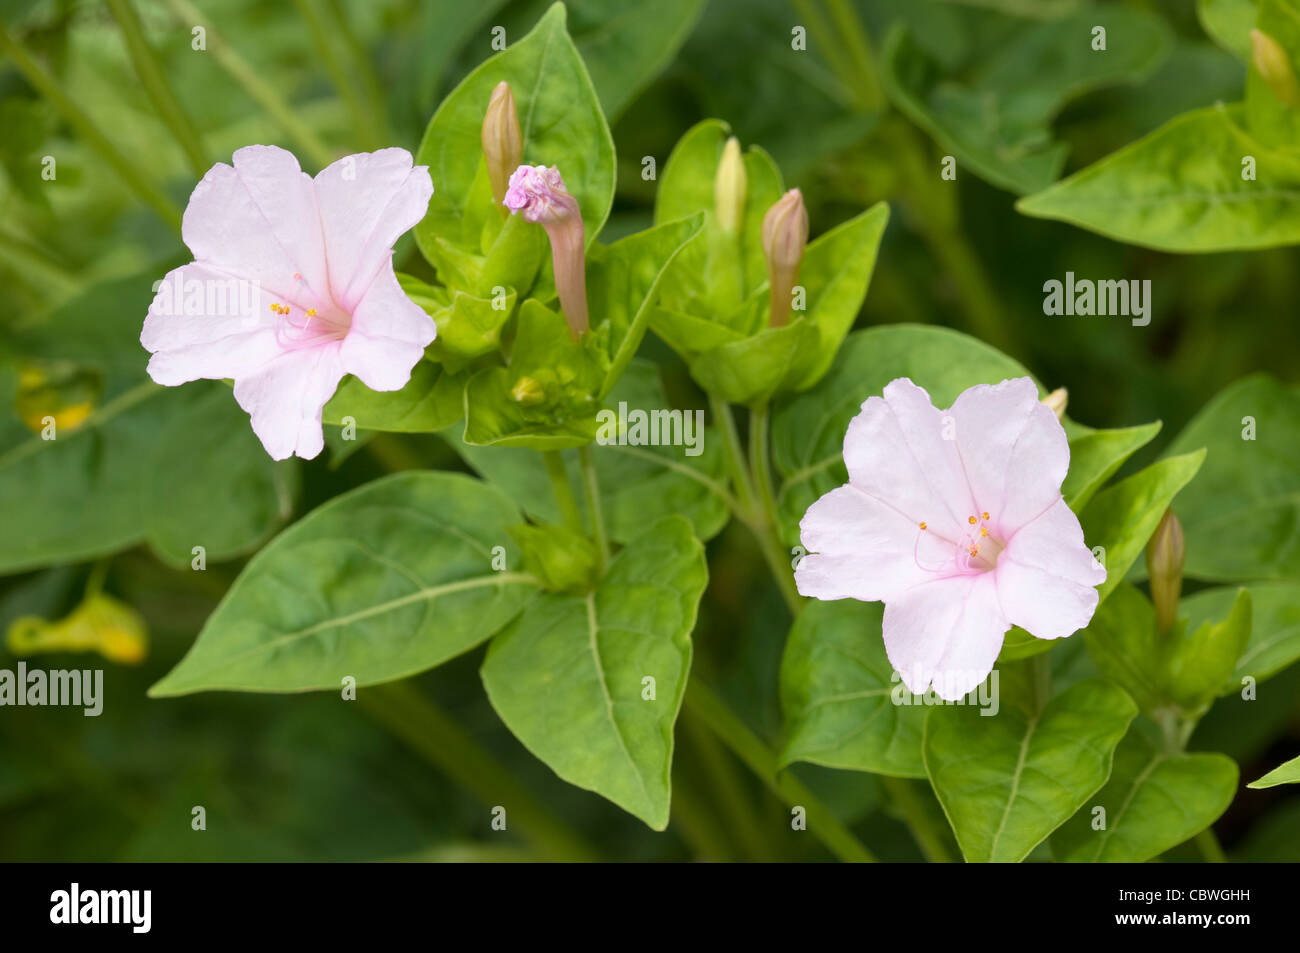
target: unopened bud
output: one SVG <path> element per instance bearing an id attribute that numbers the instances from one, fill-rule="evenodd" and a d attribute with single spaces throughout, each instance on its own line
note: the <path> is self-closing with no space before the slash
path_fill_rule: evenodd
<path id="1" fill-rule="evenodd" d="M 483 121 L 481 133 L 481 142 L 495 202 L 499 207 L 503 206 L 510 176 L 520 164 L 522 156 L 522 135 L 513 94 L 508 83 L 502 80 L 493 90 Z"/>
<path id="2" fill-rule="evenodd" d="M 1185 555 L 1185 541 L 1182 526 L 1172 510 L 1168 508 L 1147 546 L 1146 555 L 1152 601 L 1155 608 L 1157 629 L 1161 632 L 1168 631 L 1176 621 Z"/>
<path id="3" fill-rule="evenodd" d="M 566 189 L 558 168 L 521 165 L 510 177 L 503 205 L 513 213 L 519 213 L 528 221 L 543 225 L 551 242 L 557 294 L 572 335 L 576 340 L 589 329 L 585 280 L 585 234 L 579 204 Z"/>
<path id="4" fill-rule="evenodd" d="M 714 193 L 715 201 L 715 217 L 720 227 L 729 234 L 739 229 L 743 216 L 747 191 L 747 177 L 738 139 L 730 137 L 725 144 L 715 177 Z"/>
<path id="5" fill-rule="evenodd" d="M 1252 61 L 1255 68 L 1281 102 L 1289 106 L 1294 107 L 1300 106 L 1300 89 L 1288 53 L 1273 37 L 1257 29 L 1252 29 L 1250 33 L 1252 48 Z"/>
<path id="6" fill-rule="evenodd" d="M 1060 387 L 1048 394 L 1041 402 L 1043 404 L 1053 411 L 1058 420 L 1063 420 L 1065 413 L 1068 400 L 1068 392 L 1065 387 Z"/>
<path id="7" fill-rule="evenodd" d="M 809 223 L 806 209 L 799 189 L 792 189 L 773 205 L 765 215 L 762 232 L 762 242 L 767 262 L 770 291 L 770 324 L 777 327 L 785 324 L 792 306 L 791 295 L 798 278 L 799 268 L 808 239 Z"/>
<path id="8" fill-rule="evenodd" d="M 534 378 L 527 376 L 520 377 L 510 391 L 512 397 L 518 404 L 531 405 L 539 403 L 545 398 L 545 392 L 543 386 Z"/>

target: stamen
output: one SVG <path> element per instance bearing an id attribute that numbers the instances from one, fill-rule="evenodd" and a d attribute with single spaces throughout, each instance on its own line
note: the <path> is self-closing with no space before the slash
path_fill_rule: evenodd
<path id="1" fill-rule="evenodd" d="M 925 530 L 927 529 L 927 525 L 925 521 L 920 521 L 919 526 L 921 530 Z"/>
<path id="2" fill-rule="evenodd" d="M 982 537 L 988 537 L 988 529 L 982 526 L 980 532 Z"/>
<path id="3" fill-rule="evenodd" d="M 986 511 L 982 513 L 982 519 L 987 522 L 990 518 L 990 514 Z"/>
<path id="4" fill-rule="evenodd" d="M 972 516 L 968 517 L 968 522 L 972 525 L 973 525 L 977 522 L 976 517 L 972 515 Z"/>

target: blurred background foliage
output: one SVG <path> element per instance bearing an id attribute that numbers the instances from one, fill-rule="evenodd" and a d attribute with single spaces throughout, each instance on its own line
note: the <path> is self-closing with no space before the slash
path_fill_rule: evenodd
<path id="1" fill-rule="evenodd" d="M 291 147 L 310 171 L 335 156 L 391 144 L 414 151 L 441 96 L 490 53 L 493 26 L 516 39 L 546 10 L 547 0 L 292 0 L 133 0 L 3 0 L 0 117 L 0 466 L 31 433 L 22 395 L 57 387 L 68 427 L 124 394 L 158 407 L 103 444 L 117 448 L 113 479 L 138 488 L 144 503 L 106 512 L 65 459 L 31 477 L 61 484 L 60 507 L 31 510 L 21 489 L 0 489 L 0 533 L 15 539 L 37 520 L 67 523 L 57 559 L 32 551 L 0 562 L 0 630 L 24 615 L 60 619 L 76 607 L 93 572 L 148 625 L 147 657 L 135 666 L 68 652 L 38 656 L 42 668 L 104 667 L 107 701 L 98 719 L 74 709 L 0 708 L 0 860 L 530 858 L 529 843 L 490 831 L 491 784 L 431 766 L 359 707 L 332 696 L 207 695 L 150 701 L 144 691 L 181 657 L 250 551 L 287 520 L 394 468 L 462 466 L 438 437 L 384 434 L 340 442 L 310 464 L 269 465 L 227 395 L 191 394 L 185 414 L 135 388 L 147 358 L 137 339 L 154 280 L 185 257 L 166 209 L 182 207 L 202 170 L 250 142 Z M 1208 37 L 1191 0 L 1101 4 L 1125 53 L 1105 75 L 1093 75 L 1040 39 L 1045 26 L 1098 12 L 1082 0 L 858 0 L 856 19 L 843 16 L 850 0 L 570 0 L 569 25 L 610 118 L 619 157 L 618 193 L 605 241 L 650 224 L 655 184 L 642 178 L 643 156 L 662 164 L 681 133 L 705 116 L 726 119 L 742 142 L 762 144 L 807 197 L 814 236 L 882 198 L 895 207 L 859 327 L 902 321 L 950 326 L 980 336 L 1031 368 L 1047 387 L 1067 386 L 1072 418 L 1101 428 L 1164 420 L 1164 430 L 1126 469 L 1149 464 L 1214 393 L 1256 370 L 1293 382 L 1300 343 L 1293 316 L 1300 286 L 1295 249 L 1178 256 L 1117 243 L 1066 225 L 1017 215 L 1015 198 L 1102 157 L 1189 108 L 1242 99 L 1246 66 Z M 790 831 L 788 811 L 688 719 L 681 724 L 678 765 L 691 765 L 667 835 L 657 835 L 607 802 L 561 782 L 506 733 L 482 696 L 478 650 L 418 679 L 419 687 L 606 858 L 825 858 L 818 842 Z M 748 534 L 735 525 L 710 544 L 711 579 L 695 635 L 697 669 L 769 740 L 780 730 L 776 675 L 789 618 Z M 1300 739 L 1300 667 L 1291 667 L 1250 706 L 1219 704 L 1192 743 L 1237 758 L 1244 783 L 1292 756 Z M 1278 789 L 1242 792 L 1216 828 L 1234 859 L 1300 860 L 1300 800 Z M 794 769 L 886 860 L 920 856 L 871 775 L 801 767 Z M 1042 284 L 1069 271 L 1081 277 L 1151 279 L 1154 301 L 1148 328 L 1117 317 L 1044 317 Z M 127 9 L 160 63 L 165 85 L 194 125 L 188 145 L 175 135 L 135 66 L 118 17 Z M 230 527 L 221 501 L 185 489 L 184 474 L 210 468 L 259 501 L 253 521 Z M 101 132 L 128 168 L 124 175 L 32 77 L 32 64 Z M 662 365 L 674 400 L 704 406 L 674 355 L 650 335 L 641 352 Z M 194 526 L 223 533 L 205 572 L 189 571 L 186 542 Z M 398 269 L 431 278 L 408 236 L 397 248 Z M 953 130 L 963 144 L 955 183 L 938 175 Z M 190 831 L 191 806 L 206 806 L 207 833 Z M 791 51 L 792 26 L 807 27 L 807 51 Z M 192 26 L 205 25 L 207 50 L 192 50 Z M 155 507 L 171 511 L 172 524 L 150 524 Z M 56 160 L 54 180 L 41 176 L 45 156 Z M 68 556 L 118 552 L 93 564 Z M 0 647 L 0 669 L 18 661 Z"/>

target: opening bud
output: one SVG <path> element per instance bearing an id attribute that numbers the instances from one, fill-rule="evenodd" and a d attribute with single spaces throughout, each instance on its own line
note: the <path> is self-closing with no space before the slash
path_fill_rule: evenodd
<path id="1" fill-rule="evenodd" d="M 512 213 L 521 214 L 527 221 L 543 225 L 546 229 L 551 244 L 556 285 L 561 308 L 575 340 L 589 329 L 585 280 L 585 234 L 580 209 L 576 199 L 566 189 L 558 167 L 520 165 L 510 177 L 503 204 Z"/>
<path id="2" fill-rule="evenodd" d="M 1161 521 L 1147 546 L 1146 555 L 1152 601 L 1155 608 L 1157 629 L 1161 632 L 1167 632 L 1176 621 L 1185 555 L 1185 540 L 1181 525 L 1172 509 L 1167 509 Z"/>
<path id="3" fill-rule="evenodd" d="M 801 192 L 797 188 L 789 191 L 769 209 L 764 218 L 762 233 L 762 241 L 767 263 L 770 291 L 770 324 L 775 327 L 786 324 L 792 306 L 791 295 L 797 282 L 799 269 L 808 240 L 809 222 Z"/>
<path id="4" fill-rule="evenodd" d="M 1257 29 L 1252 29 L 1250 34 L 1252 49 L 1252 62 L 1254 67 L 1279 99 L 1285 104 L 1291 107 L 1300 106 L 1300 86 L 1297 82 L 1290 58 L 1285 49 L 1271 36 Z"/>
<path id="5" fill-rule="evenodd" d="M 714 192 L 715 198 L 715 217 L 721 228 L 730 234 L 738 230 L 742 221 L 747 192 L 747 177 L 738 139 L 733 136 L 728 139 L 724 147 L 715 178 Z"/>
<path id="6" fill-rule="evenodd" d="M 495 202 L 499 207 L 503 205 L 511 174 L 520 164 L 522 157 L 522 135 L 513 94 L 508 83 L 502 80 L 493 90 L 483 121 L 481 133 L 481 142 Z M 508 214 L 503 207 L 502 214 Z"/>
<path id="7" fill-rule="evenodd" d="M 511 390 L 511 396 L 517 403 L 525 405 L 533 405 L 541 402 L 545 396 L 545 390 L 542 384 L 534 378 L 527 376 L 523 376 L 518 379 Z"/>
<path id="8" fill-rule="evenodd" d="M 1058 420 L 1064 419 L 1068 398 L 1068 391 L 1063 387 L 1055 389 L 1040 401 L 1046 406 L 1053 411 Z"/>

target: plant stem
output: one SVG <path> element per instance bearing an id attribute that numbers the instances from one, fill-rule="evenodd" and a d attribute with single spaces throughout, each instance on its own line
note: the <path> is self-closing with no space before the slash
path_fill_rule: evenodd
<path id="1" fill-rule="evenodd" d="M 594 538 L 600 559 L 599 570 L 602 574 L 610 558 L 610 549 L 605 525 L 597 475 L 594 462 L 594 454 L 590 445 L 584 445 L 579 450 L 579 456 L 583 477 L 587 507 L 591 517 Z"/>
<path id="2" fill-rule="evenodd" d="M 209 49 L 219 64 L 244 90 L 254 101 L 273 117 L 315 164 L 321 167 L 329 165 L 334 159 L 333 153 L 308 125 L 299 118 L 293 107 L 282 98 L 274 86 L 268 82 L 231 46 L 210 26 L 206 26 L 206 41 Z M 182 22 L 193 25 L 203 24 L 203 13 L 186 0 L 166 0 L 173 12 Z"/>
<path id="3" fill-rule="evenodd" d="M 360 706 L 413 750 L 459 785 L 470 791 L 488 805 L 506 807 L 508 823 L 517 825 L 518 830 L 552 860 L 587 861 L 598 859 L 595 850 L 556 816 L 489 753 L 438 707 L 404 681 L 362 688 L 356 696 Z"/>
<path id="4" fill-rule="evenodd" d="M 776 755 L 715 695 L 695 678 L 688 682 L 684 701 L 685 709 L 701 719 L 718 738 L 729 748 L 789 807 L 801 806 L 806 809 L 809 829 L 838 859 L 854 862 L 873 862 L 877 859 L 837 817 L 801 782 L 791 774 L 779 771 Z"/>
<path id="5" fill-rule="evenodd" d="M 582 535 L 586 534 L 580 512 L 569 481 L 564 461 L 560 451 L 548 450 L 542 452 L 546 467 L 564 523 L 569 529 Z"/>
<path id="6" fill-rule="evenodd" d="M 750 470 L 757 492 L 761 516 L 752 526 L 775 579 L 792 614 L 797 616 L 804 603 L 797 590 L 779 535 L 780 519 L 773 492 L 770 470 L 769 431 L 769 406 L 765 403 L 752 408 L 750 414 Z"/>
<path id="7" fill-rule="evenodd" d="M 842 61 L 853 78 L 851 87 L 860 106 L 865 112 L 880 112 L 887 104 L 876 70 L 867 32 L 850 0 L 827 0 L 834 27 L 834 35 L 842 41 L 843 51 Z"/>
<path id="8" fill-rule="evenodd" d="M 931 816 L 917 794 L 911 780 L 881 775 L 882 784 L 893 802 L 903 814 L 908 828 L 926 860 L 931 863 L 950 863 L 954 861 L 941 831 L 936 829 Z"/>
<path id="9" fill-rule="evenodd" d="M 181 221 L 181 211 L 169 197 L 142 173 L 138 167 L 119 151 L 88 115 L 80 108 L 62 88 L 58 80 L 35 59 L 0 22 L 0 51 L 10 59 L 26 79 L 75 130 L 84 141 L 99 154 L 133 192 L 171 226 L 179 230 Z"/>
<path id="10" fill-rule="evenodd" d="M 140 20 L 131 0 L 107 0 L 107 4 L 121 31 L 134 69 L 145 91 L 164 123 L 168 126 L 196 175 L 203 176 L 210 166 L 208 155 L 197 127 L 179 102 L 167 80 L 156 50 L 148 43 Z"/>
<path id="11" fill-rule="evenodd" d="M 1226 863 L 1228 860 L 1212 828 L 1208 827 L 1196 835 L 1194 839 L 1206 863 Z"/>
<path id="12" fill-rule="evenodd" d="M 360 98 L 357 83 L 350 80 L 330 41 L 329 34 L 315 0 L 294 0 L 295 5 L 308 28 L 319 59 L 334 86 L 344 100 L 351 115 L 355 127 L 358 143 L 363 149 L 372 150 L 380 146 L 379 135 L 370 112 Z"/>
<path id="13" fill-rule="evenodd" d="M 723 439 L 724 456 L 735 491 L 736 501 L 740 505 L 735 515 L 743 521 L 752 520 L 756 507 L 755 492 L 744 465 L 744 453 L 730 406 L 726 401 L 710 393 L 709 398 L 711 411 L 718 429 Z"/>
<path id="14" fill-rule="evenodd" d="M 766 841 L 760 835 L 760 823 L 751 799 L 746 793 L 731 756 L 694 711 L 685 711 L 679 722 L 682 732 L 689 740 L 703 769 L 703 774 L 719 806 L 729 820 L 742 849 L 748 858 L 754 860 L 769 859 L 771 854 Z"/>

